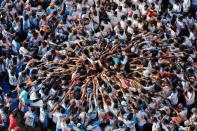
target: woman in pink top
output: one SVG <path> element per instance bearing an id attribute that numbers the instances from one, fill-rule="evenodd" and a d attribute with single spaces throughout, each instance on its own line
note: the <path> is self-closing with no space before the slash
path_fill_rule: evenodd
<path id="1" fill-rule="evenodd" d="M 13 128 L 14 130 L 17 125 L 16 117 L 17 115 L 15 111 L 13 114 L 12 112 L 9 116 L 9 126 L 8 131 L 11 131 Z"/>

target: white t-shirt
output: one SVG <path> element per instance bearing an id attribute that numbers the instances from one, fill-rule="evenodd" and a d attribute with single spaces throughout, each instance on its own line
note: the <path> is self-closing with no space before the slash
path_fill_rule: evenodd
<path id="1" fill-rule="evenodd" d="M 99 16 L 97 15 L 98 16 L 93 16 L 93 21 L 97 23 L 98 25 L 99 23 Z"/>
<path id="2" fill-rule="evenodd" d="M 45 112 L 43 108 L 40 108 L 40 113 L 39 120 L 43 123 L 46 117 L 46 116 Z"/>
<path id="3" fill-rule="evenodd" d="M 148 0 L 148 2 L 149 4 L 154 3 L 154 0 Z"/>
<path id="4" fill-rule="evenodd" d="M 63 131 L 70 131 L 71 130 L 65 122 L 61 122 L 61 126 Z"/>
<path id="5" fill-rule="evenodd" d="M 125 14 L 129 12 L 130 10 L 131 9 L 127 7 L 123 7 L 122 10 L 123 13 Z"/>
<path id="6" fill-rule="evenodd" d="M 4 64 L 0 64 L 0 72 L 5 72 L 6 68 L 5 70 L 5 65 Z"/>
<path id="7" fill-rule="evenodd" d="M 32 100 L 32 101 L 37 99 L 37 96 L 35 91 L 33 91 L 30 95 L 30 100 Z"/>
<path id="8" fill-rule="evenodd" d="M 139 4 L 138 7 L 140 11 L 141 13 L 144 8 L 144 3 L 137 3 Z"/>
<path id="9" fill-rule="evenodd" d="M 134 4 L 138 4 L 138 0 L 131 0 Z"/>
<path id="10" fill-rule="evenodd" d="M 108 24 L 106 24 L 103 22 L 101 22 L 101 25 L 105 27 L 104 28 L 103 32 L 111 33 L 109 32 L 112 31 L 112 26 L 109 21 Z"/>
<path id="11" fill-rule="evenodd" d="M 190 0 L 184 0 L 183 5 L 183 10 L 184 12 L 188 12 L 189 9 L 191 4 Z"/>
<path id="12" fill-rule="evenodd" d="M 147 116 L 147 114 L 145 112 L 141 111 L 139 111 L 136 115 L 138 122 L 139 127 L 140 126 L 144 126 L 142 125 L 146 124 L 145 116 L 146 118 Z"/>
<path id="13" fill-rule="evenodd" d="M 154 122 L 152 126 L 152 131 L 158 131 L 160 128 L 160 122 Z"/>
<path id="14" fill-rule="evenodd" d="M 25 124 L 32 127 L 33 127 L 35 123 L 35 117 L 31 111 L 29 111 L 25 113 L 25 119 L 26 117 Z"/>
<path id="15" fill-rule="evenodd" d="M 23 55 L 27 55 L 28 54 L 28 50 L 23 47 L 20 47 L 19 52 L 19 53 Z"/>
<path id="16" fill-rule="evenodd" d="M 122 6 L 125 1 L 126 0 L 119 1 L 121 0 L 114 0 L 114 1 L 117 5 Z"/>
<path id="17" fill-rule="evenodd" d="M 11 44 L 12 44 L 12 50 L 15 52 L 19 51 L 18 50 L 18 46 L 19 48 L 20 44 L 14 40 L 13 40 Z"/>
<path id="18" fill-rule="evenodd" d="M 81 120 L 81 123 L 84 123 L 85 121 L 85 117 L 86 113 L 85 112 L 81 112 L 79 116 Z"/>
<path id="19" fill-rule="evenodd" d="M 38 107 L 43 107 L 43 100 L 41 99 L 35 102 L 31 103 L 31 106 Z"/>
<path id="20" fill-rule="evenodd" d="M 192 47 L 192 44 L 189 38 L 188 37 L 184 37 L 185 38 L 185 42 L 182 44 L 189 47 Z"/>
<path id="21" fill-rule="evenodd" d="M 126 34 L 124 32 L 121 36 L 121 34 L 117 34 L 117 36 L 120 38 L 118 39 L 124 40 L 128 39 L 127 38 Z"/>
<path id="22" fill-rule="evenodd" d="M 193 32 L 190 32 L 189 40 L 190 39 L 191 40 L 195 40 L 195 36 Z"/>
<path id="23" fill-rule="evenodd" d="M 49 96 L 54 96 L 55 95 L 57 91 L 52 88 L 49 93 Z"/>
<path id="24" fill-rule="evenodd" d="M 147 9 L 146 11 L 143 7 L 141 11 L 142 15 L 146 15 L 147 13 Z"/>
<path id="25" fill-rule="evenodd" d="M 138 23 L 138 28 L 141 29 L 143 28 L 143 24 L 142 23 Z"/>
<path id="26" fill-rule="evenodd" d="M 122 18 L 120 17 L 124 15 L 124 14 L 121 10 L 117 9 L 115 10 L 117 13 L 117 17 L 120 18 Z"/>
<path id="27" fill-rule="evenodd" d="M 145 86 L 144 89 L 150 91 L 152 91 L 154 86 L 154 85 L 150 86 Z"/>
<path id="28" fill-rule="evenodd" d="M 127 25 L 125 21 L 121 20 L 120 23 L 121 28 L 124 29 L 125 29 Z"/>
<path id="29" fill-rule="evenodd" d="M 76 16 L 81 17 L 81 12 L 79 11 L 74 11 L 72 14 L 72 16 Z"/>
<path id="30" fill-rule="evenodd" d="M 56 123 L 56 128 L 61 129 L 62 129 L 62 124 L 61 126 L 63 118 L 64 116 L 66 116 L 61 113 L 57 112 L 53 114 L 53 122 Z"/>
<path id="31" fill-rule="evenodd" d="M 93 23 L 91 21 L 89 24 L 85 25 L 85 29 L 88 31 L 93 31 L 94 29 Z"/>
<path id="32" fill-rule="evenodd" d="M 132 25 L 133 27 L 137 27 L 138 25 L 138 21 L 136 20 L 132 20 Z"/>
<path id="33" fill-rule="evenodd" d="M 177 92 L 172 92 L 170 96 L 168 98 L 170 101 L 172 105 L 176 105 L 178 102 L 178 92 L 176 91 Z"/>
<path id="34" fill-rule="evenodd" d="M 102 129 L 98 126 L 95 127 L 90 125 L 88 127 L 87 125 L 87 130 L 98 131 L 102 131 Z"/>
<path id="35" fill-rule="evenodd" d="M 6 63 L 6 68 L 9 68 L 10 69 L 14 64 L 12 59 L 6 58 L 5 65 Z"/>
<path id="36" fill-rule="evenodd" d="M 180 117 L 181 115 L 182 120 L 186 120 L 187 118 L 187 109 L 182 110 L 184 111 L 179 112 Z"/>
<path id="37" fill-rule="evenodd" d="M 112 15 L 110 18 L 110 23 L 111 23 L 113 27 L 117 25 L 120 20 L 119 17 L 115 16 Z"/>
<path id="38" fill-rule="evenodd" d="M 133 32 L 134 32 L 132 27 L 129 26 L 127 29 L 127 31 L 129 34 L 133 34 Z"/>
<path id="39" fill-rule="evenodd" d="M 178 13 L 182 12 L 181 11 L 181 6 L 177 4 L 174 4 L 173 6 L 173 10 L 172 8 L 173 12 Z"/>
<path id="40" fill-rule="evenodd" d="M 125 125 L 129 128 L 130 128 L 130 131 L 136 131 L 135 124 L 136 123 L 131 122 L 133 121 L 123 119 L 120 117 L 117 118 L 122 121 L 123 121 Z"/>
<path id="41" fill-rule="evenodd" d="M 87 3 L 91 8 L 94 3 L 94 0 L 88 0 Z"/>
<path id="42" fill-rule="evenodd" d="M 111 131 L 112 130 L 112 126 L 109 125 L 105 127 L 104 131 Z"/>
<path id="43" fill-rule="evenodd" d="M 10 70 L 8 70 L 9 79 L 9 83 L 14 86 L 18 85 L 17 84 L 17 80 L 15 75 L 12 75 Z"/>
<path id="44" fill-rule="evenodd" d="M 186 96 L 185 97 L 186 103 L 189 105 L 193 104 L 195 101 L 195 91 L 191 91 L 193 92 L 187 92 Z"/>

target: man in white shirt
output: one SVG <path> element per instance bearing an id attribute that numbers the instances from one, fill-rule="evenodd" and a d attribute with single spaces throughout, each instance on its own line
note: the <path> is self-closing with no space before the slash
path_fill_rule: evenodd
<path id="1" fill-rule="evenodd" d="M 111 23 L 106 20 L 101 22 L 101 26 L 105 27 L 104 28 L 103 32 L 109 34 L 113 31 Z"/>
<path id="2" fill-rule="evenodd" d="M 49 112 L 47 108 L 48 108 L 47 105 L 44 105 L 44 106 L 40 108 L 40 112 L 39 119 L 42 124 L 44 130 L 45 129 L 48 127 L 48 116 Z"/>
<path id="3" fill-rule="evenodd" d="M 142 110 L 138 111 L 138 113 L 136 115 L 138 122 L 138 126 L 140 131 L 144 131 L 144 126 L 146 123 L 146 119 L 148 118 L 146 113 L 143 111 Z"/>
<path id="4" fill-rule="evenodd" d="M 171 94 L 168 98 L 170 101 L 171 105 L 176 106 L 174 105 L 178 104 L 178 91 L 175 89 L 174 89 Z"/>
<path id="5" fill-rule="evenodd" d="M 117 16 L 117 12 L 115 11 L 114 11 L 112 16 L 110 17 L 110 21 L 113 27 L 115 27 L 118 23 L 120 20 L 121 19 Z"/>
<path id="6" fill-rule="evenodd" d="M 26 112 L 24 117 L 25 121 L 25 125 L 33 128 L 35 127 L 35 123 L 37 118 L 36 117 L 34 113 L 34 111 L 35 111 L 33 107 L 27 112 Z"/>
<path id="7" fill-rule="evenodd" d="M 177 15 L 181 13 L 181 4 L 176 1 L 175 2 L 173 5 L 173 9 L 172 7 L 173 14 L 174 12 L 176 16 Z"/>
<path id="8" fill-rule="evenodd" d="M 193 103 L 194 105 L 195 99 L 195 91 L 193 91 L 190 87 L 188 91 L 186 91 L 185 95 L 184 95 L 187 106 L 190 107 Z"/>
<path id="9" fill-rule="evenodd" d="M 183 3 L 183 12 L 188 12 L 191 5 L 191 1 L 189 0 L 184 0 Z"/>
<path id="10" fill-rule="evenodd" d="M 17 85 L 17 81 L 16 77 L 15 72 L 10 70 L 11 69 L 8 69 L 9 83 L 11 87 L 12 90 L 14 90 Z"/>
<path id="11" fill-rule="evenodd" d="M 23 47 L 20 47 L 19 52 L 19 53 L 23 55 L 23 56 L 28 55 L 29 51 L 28 53 L 28 50 Z"/>
<path id="12" fill-rule="evenodd" d="M 155 120 L 153 123 L 152 127 L 152 131 L 158 131 L 160 128 L 160 122 L 159 119 L 158 121 L 156 117 Z"/>
<path id="13" fill-rule="evenodd" d="M 53 122 L 56 123 L 56 131 L 61 131 L 62 130 L 62 126 L 61 124 L 62 122 L 64 117 L 66 117 L 66 114 L 62 114 L 65 112 L 63 108 L 59 108 L 58 110 L 57 108 L 57 111 L 53 113 Z"/>

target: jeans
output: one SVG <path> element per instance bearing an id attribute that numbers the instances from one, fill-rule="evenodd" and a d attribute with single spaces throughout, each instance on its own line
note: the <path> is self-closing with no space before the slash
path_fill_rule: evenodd
<path id="1" fill-rule="evenodd" d="M 56 128 L 56 131 L 62 131 L 62 129 Z"/>
<path id="2" fill-rule="evenodd" d="M 144 131 L 144 124 L 143 126 L 139 126 L 138 124 L 138 127 L 139 131 Z"/>

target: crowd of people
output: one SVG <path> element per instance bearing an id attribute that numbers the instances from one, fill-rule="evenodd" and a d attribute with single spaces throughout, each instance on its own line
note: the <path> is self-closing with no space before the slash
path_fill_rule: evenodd
<path id="1" fill-rule="evenodd" d="M 197 23 L 196 16 L 197 4 L 191 0 L 0 0 L 0 100 L 0 130 L 7 129 L 10 131 L 21 131 L 23 126 L 25 131 L 37 130 L 38 126 L 41 131 L 53 130 L 54 131 L 68 131 L 72 130 L 81 131 L 85 130 L 98 131 L 188 131 L 196 131 L 197 127 L 197 101 L 196 97 L 197 83 L 197 60 L 196 53 Z M 20 121 L 17 116 L 21 117 Z"/>

